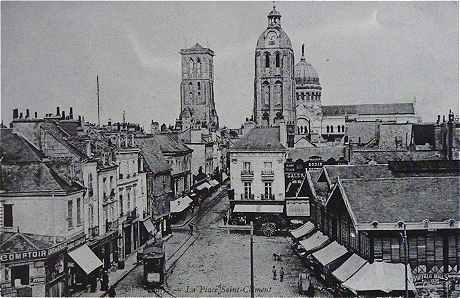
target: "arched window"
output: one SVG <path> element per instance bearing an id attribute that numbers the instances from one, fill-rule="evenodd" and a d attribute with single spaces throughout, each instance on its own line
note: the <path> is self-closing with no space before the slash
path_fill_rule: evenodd
<path id="1" fill-rule="evenodd" d="M 340 125 L 337 126 L 337 131 L 340 132 Z"/>
<path id="2" fill-rule="evenodd" d="M 197 71 L 198 77 L 201 73 L 201 63 L 200 58 L 197 58 L 197 66 L 196 64 L 197 68 Z"/>
<path id="3" fill-rule="evenodd" d="M 276 54 L 275 61 L 277 69 L 279 66 L 280 68 L 280 55 L 278 51 Z"/>
<path id="4" fill-rule="evenodd" d="M 329 129 L 330 130 L 328 125 L 326 128 L 327 133 L 329 133 Z"/>
<path id="5" fill-rule="evenodd" d="M 270 87 L 268 82 L 264 82 L 263 84 L 262 93 L 263 99 L 263 103 L 266 105 L 270 105 Z"/>
<path id="6" fill-rule="evenodd" d="M 300 127 L 298 127 L 298 134 L 300 134 Z"/>
<path id="7" fill-rule="evenodd" d="M 194 71 L 194 62 L 192 58 L 190 58 L 189 63 L 189 72 L 191 75 Z"/>
<path id="8" fill-rule="evenodd" d="M 270 55 L 267 51 L 265 54 L 265 67 L 268 68 L 270 67 Z"/>
<path id="9" fill-rule="evenodd" d="M 275 105 L 281 105 L 282 103 L 282 83 L 279 81 L 278 80 L 275 84 L 274 93 L 274 99 Z"/>
<path id="10" fill-rule="evenodd" d="M 303 127 L 301 125 L 300 129 L 300 133 L 303 134 Z"/>
<path id="11" fill-rule="evenodd" d="M 333 130 L 333 125 L 331 125 L 330 128 L 330 132 L 333 133 L 334 129 Z"/>
<path id="12" fill-rule="evenodd" d="M 304 126 L 304 131 L 306 135 L 308 132 L 307 126 Z"/>

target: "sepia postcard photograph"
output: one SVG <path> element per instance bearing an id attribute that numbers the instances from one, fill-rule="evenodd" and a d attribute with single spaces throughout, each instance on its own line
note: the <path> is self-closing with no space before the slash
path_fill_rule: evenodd
<path id="1" fill-rule="evenodd" d="M 460 298 L 460 132 L 459 109 L 459 1 L 1 1 L 0 247 L 0 297 L 381 297 Z"/>

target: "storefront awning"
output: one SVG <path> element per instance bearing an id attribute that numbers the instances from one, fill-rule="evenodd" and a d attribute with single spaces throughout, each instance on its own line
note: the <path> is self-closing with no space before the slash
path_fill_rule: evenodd
<path id="1" fill-rule="evenodd" d="M 298 228 L 290 231 L 290 233 L 293 237 L 297 239 L 302 237 L 307 234 L 313 231 L 315 228 L 314 224 L 310 222 L 307 222 Z"/>
<path id="2" fill-rule="evenodd" d="M 218 184 L 220 183 L 216 180 L 214 179 L 210 181 L 209 184 L 213 187 L 220 185 Z"/>
<path id="3" fill-rule="evenodd" d="M 96 269 L 103 265 L 102 261 L 98 258 L 90 248 L 85 244 L 76 249 L 68 253 L 68 254 L 78 265 L 86 274 L 90 274 L 92 272 Z"/>
<path id="4" fill-rule="evenodd" d="M 344 282 L 345 281 L 355 274 L 362 266 L 367 263 L 367 261 L 356 254 L 354 254 L 349 258 L 338 268 L 334 271 L 332 273 L 333 276 L 337 278 L 340 282 Z"/>
<path id="5" fill-rule="evenodd" d="M 207 182 L 205 182 L 195 187 L 196 190 L 202 190 L 207 188 L 208 189 L 212 186 Z"/>
<path id="6" fill-rule="evenodd" d="M 173 201 L 170 201 L 170 212 L 173 213 L 179 213 L 183 211 L 188 207 L 190 206 L 190 205 L 193 201 L 190 197 L 186 196 L 177 199 Z"/>
<path id="7" fill-rule="evenodd" d="M 233 212 L 238 213 L 283 213 L 283 210 L 284 206 L 280 205 L 243 205 L 239 204 L 241 205 L 235 205 L 233 211 Z"/>
<path id="8" fill-rule="evenodd" d="M 302 240 L 299 242 L 302 246 L 307 252 L 321 247 L 323 245 L 329 240 L 329 238 L 321 232 L 317 230 L 317 232 L 313 234 L 313 235 L 306 239 Z"/>
<path id="9" fill-rule="evenodd" d="M 289 217 L 306 217 L 310 216 L 310 205 L 308 201 L 296 201 L 292 200 L 290 201 L 286 201 L 286 215 Z"/>
<path id="10" fill-rule="evenodd" d="M 325 266 L 332 262 L 333 261 L 346 254 L 348 251 L 346 248 L 335 241 L 333 241 L 333 242 L 316 252 L 312 254 L 315 259 L 322 265 Z"/>
<path id="11" fill-rule="evenodd" d="M 155 228 L 151 220 L 149 219 L 148 219 L 144 221 L 143 224 L 147 231 L 149 233 L 153 235 L 155 232 Z"/>
<path id="12" fill-rule="evenodd" d="M 368 263 L 362 267 L 359 271 L 342 284 L 342 285 L 356 293 L 374 291 L 381 291 L 387 293 L 394 291 L 405 291 L 405 265 L 400 263 L 373 262 L 372 264 Z M 411 291 L 415 291 L 415 287 L 413 281 L 411 270 L 409 266 L 408 271 L 408 289 Z"/>

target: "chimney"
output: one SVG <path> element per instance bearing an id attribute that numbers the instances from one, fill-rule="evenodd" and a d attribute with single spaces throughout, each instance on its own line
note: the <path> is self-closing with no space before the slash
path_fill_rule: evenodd
<path id="1" fill-rule="evenodd" d="M 59 106 L 57 107 L 56 108 L 56 116 L 60 116 L 61 114 L 60 115 L 60 110 Z"/>
<path id="2" fill-rule="evenodd" d="M 111 118 L 109 118 L 108 121 L 108 126 L 111 126 L 112 124 Z"/>
<path id="3" fill-rule="evenodd" d="M 26 114 L 25 118 L 28 119 L 30 117 L 30 113 L 29 109 L 26 109 Z"/>
<path id="4" fill-rule="evenodd" d="M 17 109 L 13 109 L 13 120 L 18 118 L 18 109 L 16 108 Z"/>
<path id="5" fill-rule="evenodd" d="M 446 122 L 445 115 L 443 115 L 443 123 L 445 123 Z"/>
<path id="6" fill-rule="evenodd" d="M 157 134 L 159 131 L 159 123 L 155 121 L 152 120 L 151 123 L 151 133 L 153 134 Z"/>
<path id="7" fill-rule="evenodd" d="M 34 112 L 34 118 L 38 118 L 38 116 L 37 112 Z"/>
<path id="8" fill-rule="evenodd" d="M 280 119 L 279 125 L 280 133 L 280 143 L 287 148 L 287 130 L 286 125 L 284 119 Z"/>
<path id="9" fill-rule="evenodd" d="M 71 119 L 72 121 L 73 117 L 73 109 L 74 108 L 70 107 L 69 112 L 69 119 Z"/>
<path id="10" fill-rule="evenodd" d="M 78 121 L 80 122 L 81 125 L 81 115 L 79 115 L 78 117 Z"/>

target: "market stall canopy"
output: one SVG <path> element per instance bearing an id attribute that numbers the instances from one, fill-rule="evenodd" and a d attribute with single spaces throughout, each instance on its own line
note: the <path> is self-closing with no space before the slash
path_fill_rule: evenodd
<path id="1" fill-rule="evenodd" d="M 207 182 L 205 182 L 195 187 L 196 190 L 202 190 L 207 188 L 208 189 L 212 186 Z"/>
<path id="2" fill-rule="evenodd" d="M 149 233 L 153 235 L 155 230 L 154 226 L 151 220 L 149 219 L 148 219 L 144 221 L 143 224 L 147 231 Z"/>
<path id="3" fill-rule="evenodd" d="M 302 246 L 307 252 L 321 247 L 323 245 L 329 240 L 329 238 L 321 232 L 319 231 L 318 231 L 308 238 L 300 241 L 300 243 Z"/>
<path id="4" fill-rule="evenodd" d="M 292 200 L 288 201 L 286 201 L 286 215 L 289 217 L 306 217 L 310 216 L 310 205 L 308 201 Z"/>
<path id="5" fill-rule="evenodd" d="M 332 262 L 333 261 L 346 254 L 348 251 L 346 248 L 335 241 L 333 241 L 333 242 L 316 252 L 312 254 L 315 259 L 322 265 L 325 266 Z"/>
<path id="6" fill-rule="evenodd" d="M 340 282 L 343 282 L 347 280 L 352 276 L 363 266 L 367 263 L 367 261 L 356 254 L 354 254 L 349 258 L 338 268 L 334 271 L 333 270 L 332 275 L 336 277 Z"/>
<path id="7" fill-rule="evenodd" d="M 372 264 L 368 263 L 361 268 L 358 272 L 345 282 L 342 285 L 356 293 L 360 292 L 379 291 L 387 293 L 394 291 L 405 291 L 405 265 L 400 263 L 373 262 Z M 415 291 L 411 270 L 409 265 L 408 272 L 408 287 L 409 291 Z"/>
<path id="8" fill-rule="evenodd" d="M 190 205 L 193 201 L 190 197 L 186 196 L 184 197 L 182 197 L 170 202 L 170 212 L 173 213 L 179 213 L 186 209 L 186 208 L 190 206 Z"/>
<path id="9" fill-rule="evenodd" d="M 214 179 L 209 182 L 209 183 L 211 186 L 212 187 L 218 186 L 219 184 L 220 183 L 216 180 Z"/>
<path id="10" fill-rule="evenodd" d="M 102 261 L 98 258 L 90 248 L 85 244 L 76 249 L 68 253 L 68 254 L 78 265 L 86 274 L 90 274 L 92 272 L 96 269 L 103 265 Z"/>
<path id="11" fill-rule="evenodd" d="M 315 228 L 314 224 L 311 222 L 307 222 L 298 228 L 290 231 L 290 233 L 294 238 L 298 239 L 313 231 Z"/>
<path id="12" fill-rule="evenodd" d="M 284 206 L 282 205 L 235 205 L 233 211 L 233 212 L 238 213 L 283 213 L 283 210 Z"/>

